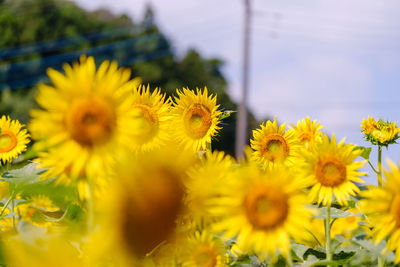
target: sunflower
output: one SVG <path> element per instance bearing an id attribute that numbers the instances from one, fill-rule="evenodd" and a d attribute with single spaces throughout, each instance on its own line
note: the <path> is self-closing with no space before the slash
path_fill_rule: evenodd
<path id="1" fill-rule="evenodd" d="M 300 184 L 294 177 L 294 173 L 283 165 L 276 165 L 263 171 L 252 163 L 239 169 L 225 184 L 218 186 L 219 196 L 213 198 L 210 212 L 219 220 L 212 225 L 212 229 L 223 234 L 227 238 L 237 237 L 238 246 L 244 251 L 255 252 L 259 257 L 264 258 L 280 253 L 286 257 L 290 251 L 290 239 L 301 240 L 307 237 L 305 230 L 308 224 L 311 212 L 306 206 L 307 198 L 301 190 Z"/>
<path id="2" fill-rule="evenodd" d="M 186 148 L 190 148 L 196 151 L 205 150 L 207 145 L 211 143 L 212 139 L 218 132 L 222 128 L 218 126 L 220 122 L 219 116 L 222 112 L 218 110 L 219 105 L 216 104 L 216 96 L 209 95 L 206 86 L 202 92 L 199 88 L 195 92 L 186 88 L 181 91 L 177 90 L 178 97 L 175 97 L 175 101 L 173 111 L 173 126 L 175 138 L 180 143 Z"/>
<path id="3" fill-rule="evenodd" d="M 22 125 L 16 120 L 11 120 L 10 117 L 3 115 L 0 120 L 0 159 L 3 164 L 10 162 L 20 154 L 26 150 L 27 145 L 30 141 L 29 136 L 26 129 L 22 129 L 23 125 Z"/>
<path id="4" fill-rule="evenodd" d="M 321 124 L 316 122 L 316 120 L 311 121 L 309 117 L 306 117 L 306 118 L 298 121 L 296 126 L 292 124 L 293 129 L 294 127 L 295 136 L 304 147 L 308 149 L 310 147 L 314 145 L 321 140 L 322 130 L 321 132 L 322 126 L 320 125 Z"/>
<path id="5" fill-rule="evenodd" d="M 138 89 L 133 91 L 133 102 L 132 107 L 134 114 L 134 119 L 132 123 L 135 125 L 133 135 L 134 149 L 145 151 L 165 144 L 169 137 L 168 131 L 169 125 L 169 121 L 171 117 L 169 113 L 170 109 L 170 102 L 165 100 L 165 94 L 161 94 L 159 89 L 157 87 L 151 94 L 149 87 L 141 86 Z"/>
<path id="6" fill-rule="evenodd" d="M 43 233 L 39 234 L 36 231 L 36 235 L 30 235 L 29 240 L 21 234 L 3 241 L 7 244 L 4 246 L 6 263 L 11 266 L 51 267 L 56 266 L 65 267 L 92 266 L 94 265 L 88 265 L 82 260 L 82 256 L 77 246 L 72 244 L 72 242 L 63 237 L 57 236 L 44 235 Z"/>
<path id="7" fill-rule="evenodd" d="M 357 162 L 354 160 L 361 154 L 362 150 L 355 150 L 356 145 L 348 144 L 344 144 L 344 138 L 338 144 L 334 134 L 330 141 L 328 135 L 323 135 L 321 143 L 319 143 L 309 151 L 305 152 L 304 157 L 305 161 L 299 169 L 308 184 L 312 187 L 309 193 L 310 201 L 316 201 L 325 205 L 331 205 L 333 194 L 340 205 L 347 205 L 347 199 L 350 195 L 354 195 L 360 191 L 355 182 L 361 183 L 365 182 L 359 177 L 366 174 L 357 170 L 364 166 L 365 161 Z"/>
<path id="8" fill-rule="evenodd" d="M 21 217 L 21 219 L 39 227 L 48 227 L 56 225 L 56 219 L 59 219 L 63 214 L 61 210 L 56 206 L 53 203 L 50 198 L 44 195 L 35 195 L 30 198 L 26 204 L 22 204 L 17 207 L 17 210 Z"/>
<path id="9" fill-rule="evenodd" d="M 50 68 L 47 73 L 54 86 L 40 84 L 36 100 L 43 109 L 31 111 L 32 119 L 30 123 L 30 128 L 33 138 L 48 148 L 48 152 L 38 155 L 43 168 L 49 168 L 44 177 L 51 177 L 58 176 L 58 181 L 68 183 L 84 176 L 96 186 L 100 185 L 99 176 L 108 173 L 116 155 L 120 149 L 126 146 L 133 146 L 131 133 L 135 131 L 132 119 L 135 113 L 132 109 L 132 98 L 130 92 L 137 87 L 139 80 L 128 81 L 131 73 L 128 69 L 118 69 L 117 62 L 104 61 L 96 71 L 95 58 L 82 56 L 79 63 L 74 63 L 72 67 L 68 64 L 64 65 L 65 75 Z"/>
<path id="10" fill-rule="evenodd" d="M 387 146 L 396 142 L 399 137 L 400 128 L 397 128 L 395 122 L 390 122 L 386 121 L 386 122 L 381 119 L 377 121 L 372 117 L 368 117 L 368 119 L 363 119 L 361 127 L 364 134 L 365 139 L 375 145 Z"/>
<path id="11" fill-rule="evenodd" d="M 118 250 L 121 254 L 120 257 L 127 260 L 141 260 L 164 242 L 174 238 L 178 219 L 184 211 L 184 185 L 183 180 L 188 178 L 186 172 L 194 162 L 194 156 L 192 152 L 178 151 L 172 148 L 165 147 L 161 150 L 155 150 L 144 153 L 134 159 L 125 157 L 120 162 L 116 169 L 115 178 L 115 184 L 109 188 L 108 194 L 104 196 L 100 205 L 99 203 L 102 228 L 101 237 L 102 242 L 108 246 L 109 252 L 118 243 Z"/>
<path id="12" fill-rule="evenodd" d="M 225 249 L 221 241 L 218 237 L 214 237 L 209 231 L 204 231 L 200 232 L 196 231 L 193 235 L 189 236 L 181 245 L 182 247 L 182 251 L 179 260 L 182 263 L 181 266 L 186 267 L 217 267 L 228 266 L 225 263 Z"/>
<path id="13" fill-rule="evenodd" d="M 251 146 L 255 151 L 253 152 L 252 159 L 256 162 L 261 163 L 265 167 L 271 166 L 275 163 L 283 163 L 290 166 L 298 156 L 300 146 L 294 134 L 294 130 L 290 129 L 285 132 L 285 123 L 278 127 L 276 117 L 273 122 L 268 121 L 260 125 L 260 129 L 253 130 L 253 139 L 250 140 Z"/>
<path id="14" fill-rule="evenodd" d="M 388 161 L 389 170 L 384 170 L 384 174 L 386 178 L 382 187 L 369 186 L 367 190 L 361 192 L 361 196 L 365 199 L 360 200 L 360 207 L 367 216 L 368 219 L 374 227 L 372 231 L 372 235 L 376 244 L 377 244 L 387 237 L 387 249 L 394 251 L 395 249 L 395 264 L 400 262 L 400 169 L 393 162 Z"/>
<path id="15" fill-rule="evenodd" d="M 215 189 L 219 184 L 223 184 L 233 170 L 234 160 L 223 152 L 214 151 L 214 152 L 207 151 L 201 158 L 200 162 L 188 171 L 189 178 L 185 182 L 186 189 L 187 193 L 185 198 L 191 219 L 198 225 L 206 224 L 207 225 L 210 220 L 210 215 L 207 208 L 209 199 L 216 194 Z"/>

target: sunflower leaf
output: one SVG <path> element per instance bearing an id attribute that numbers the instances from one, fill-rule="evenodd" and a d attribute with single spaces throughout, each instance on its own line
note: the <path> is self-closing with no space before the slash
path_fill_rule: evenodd
<path id="1" fill-rule="evenodd" d="M 358 146 L 353 149 L 355 150 L 362 150 L 362 152 L 360 156 L 365 159 L 368 160 L 369 160 L 370 154 L 372 149 L 373 148 L 369 147 Z"/>
<path id="2" fill-rule="evenodd" d="M 311 247 L 306 246 L 302 244 L 299 244 L 295 243 L 291 245 L 291 248 L 294 254 L 294 258 L 300 261 L 303 261 L 303 257 L 305 253 Z"/>
<path id="3" fill-rule="evenodd" d="M 19 191 L 25 185 L 33 184 L 34 183 L 38 182 L 40 175 L 44 170 L 42 169 L 38 169 L 37 167 L 38 163 L 30 163 L 19 169 L 16 169 L 8 171 L 2 174 L 2 178 L 9 183 L 11 192 L 12 191 Z"/>
<path id="4" fill-rule="evenodd" d="M 223 111 L 218 117 L 218 119 L 222 120 L 223 119 L 230 117 L 232 113 L 234 113 L 237 111 L 229 110 L 225 110 L 227 111 Z"/>
<path id="5" fill-rule="evenodd" d="M 349 211 L 345 211 L 332 207 L 331 206 L 330 214 L 330 218 L 342 218 L 346 217 L 355 216 L 355 214 Z M 321 219 L 325 219 L 327 215 L 327 209 L 326 207 L 323 207 L 319 208 L 319 214 L 318 214 L 313 218 Z"/>

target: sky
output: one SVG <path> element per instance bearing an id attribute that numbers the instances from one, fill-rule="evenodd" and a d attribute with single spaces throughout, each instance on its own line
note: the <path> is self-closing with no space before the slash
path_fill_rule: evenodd
<path id="1" fill-rule="evenodd" d="M 348 142 L 367 146 L 360 132 L 361 119 L 370 116 L 391 121 L 400 121 L 400 100 L 398 91 L 400 83 L 400 22 L 400 1 L 394 0 L 379 1 L 375 0 L 250 0 L 252 4 L 252 19 L 249 106 L 259 120 L 276 116 L 279 122 L 294 123 L 307 116 L 318 121 L 324 126 L 323 130 L 328 134 L 335 133 L 338 139 L 345 137 Z M 90 10 L 102 7 L 108 8 L 115 13 L 126 13 L 137 21 L 141 19 L 147 3 L 151 3 L 155 11 L 157 21 L 159 25 L 173 43 L 177 52 L 182 55 L 188 48 L 196 48 L 203 56 L 221 58 L 226 62 L 223 71 L 229 83 L 229 93 L 237 102 L 241 97 L 241 84 L 242 44 L 244 0 L 100 0 L 74 0 L 80 5 Z M 394 145 L 388 153 L 385 149 L 383 158 L 389 157 L 397 163 L 400 158 L 400 145 Z M 371 157 L 377 158 L 374 150 Z"/>

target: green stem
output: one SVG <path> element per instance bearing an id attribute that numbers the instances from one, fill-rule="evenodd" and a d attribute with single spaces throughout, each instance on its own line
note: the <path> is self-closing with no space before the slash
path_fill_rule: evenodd
<path id="1" fill-rule="evenodd" d="M 93 229 L 94 218 L 93 203 L 93 189 L 91 183 L 88 181 L 89 194 L 87 202 L 88 214 L 88 230 L 90 233 Z"/>
<path id="2" fill-rule="evenodd" d="M 368 159 L 368 162 L 370 166 L 377 175 L 378 173 L 378 172 L 374 167 L 370 161 Z"/>
<path id="3" fill-rule="evenodd" d="M 291 250 L 289 250 L 289 253 L 288 253 L 286 261 L 287 261 L 287 265 L 290 267 L 293 267 L 293 260 L 291 254 Z"/>
<path id="4" fill-rule="evenodd" d="M 11 201 L 12 201 L 13 197 L 12 194 L 5 204 L 0 212 L 0 218 L 2 216 L 5 210 Z"/>
<path id="5" fill-rule="evenodd" d="M 378 257 L 378 267 L 384 267 L 385 265 L 385 261 L 381 255 L 379 256 Z"/>
<path id="6" fill-rule="evenodd" d="M 13 213 L 12 216 L 12 226 L 14 230 L 15 228 L 15 221 L 14 206 L 14 199 L 12 196 L 11 207 L 12 207 L 11 212 Z"/>
<path id="7" fill-rule="evenodd" d="M 331 242 L 330 230 L 331 226 L 330 222 L 331 204 L 330 202 L 327 206 L 326 218 L 325 223 L 325 233 L 326 257 L 327 261 L 332 261 Z"/>
<path id="8" fill-rule="evenodd" d="M 381 187 L 382 187 L 382 146 L 380 145 L 378 145 L 378 174 L 377 172 L 378 186 Z"/>

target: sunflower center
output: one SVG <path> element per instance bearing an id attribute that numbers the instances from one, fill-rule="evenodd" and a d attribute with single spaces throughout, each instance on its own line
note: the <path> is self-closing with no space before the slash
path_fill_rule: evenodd
<path id="1" fill-rule="evenodd" d="M 393 199 L 392 201 L 391 208 L 391 212 L 395 220 L 398 227 L 400 224 L 400 195 L 397 194 Z"/>
<path id="2" fill-rule="evenodd" d="M 289 149 L 285 139 L 281 136 L 279 135 L 270 135 L 265 138 L 262 142 L 261 147 L 261 155 L 271 161 L 274 161 L 278 159 L 283 159 L 288 155 L 289 151 Z"/>
<path id="3" fill-rule="evenodd" d="M 248 221 L 252 224 L 254 228 L 264 230 L 269 230 L 277 227 L 284 222 L 288 215 L 289 208 L 287 196 L 277 188 L 269 186 L 263 186 L 253 187 L 248 191 L 244 201 L 244 205 L 246 214 Z"/>
<path id="4" fill-rule="evenodd" d="M 101 144 L 108 141 L 114 131 L 116 124 L 116 116 L 114 106 L 110 103 L 103 99 L 94 97 L 92 98 L 86 98 L 75 101 L 71 106 L 70 111 L 66 116 L 66 127 L 72 138 L 81 145 L 90 147 L 99 144 Z"/>
<path id="5" fill-rule="evenodd" d="M 10 151 L 17 146 L 17 138 L 13 132 L 7 130 L 3 130 L 0 135 L 0 153 L 5 153 Z"/>
<path id="6" fill-rule="evenodd" d="M 324 186 L 335 187 L 343 183 L 346 179 L 346 168 L 344 164 L 339 159 L 332 157 L 327 157 L 319 160 L 316 166 L 315 173 L 317 180 Z"/>
<path id="7" fill-rule="evenodd" d="M 155 136 L 158 130 L 158 119 L 149 106 L 140 104 L 138 104 L 133 107 L 134 112 L 134 116 L 133 120 L 135 124 L 135 130 L 134 134 L 137 142 L 141 144 L 147 143 L 149 141 Z"/>
<path id="8" fill-rule="evenodd" d="M 302 133 L 299 137 L 299 141 L 302 143 L 306 142 L 310 142 L 312 139 L 312 137 L 310 133 Z"/>
<path id="9" fill-rule="evenodd" d="M 198 139 L 203 137 L 206 135 L 212 124 L 211 112 L 208 108 L 201 104 L 196 103 L 190 108 L 186 112 L 185 117 L 184 115 L 185 128 L 191 138 Z"/>
<path id="10" fill-rule="evenodd" d="M 129 192 L 123 197 L 124 201 L 120 208 L 121 216 L 121 236 L 130 251 L 132 251 L 138 256 L 143 256 L 152 250 L 161 242 L 168 239 L 173 232 L 176 226 L 176 221 L 182 207 L 183 189 L 179 177 L 174 173 L 166 169 L 162 170 L 155 170 L 148 173 L 146 177 L 132 177 L 138 180 L 135 184 L 134 192 Z"/>
<path id="11" fill-rule="evenodd" d="M 214 250 L 213 250 L 207 246 L 199 246 L 201 247 L 197 248 L 194 254 L 194 260 L 196 264 L 196 266 L 207 267 L 213 267 L 217 265 L 217 255 Z"/>

